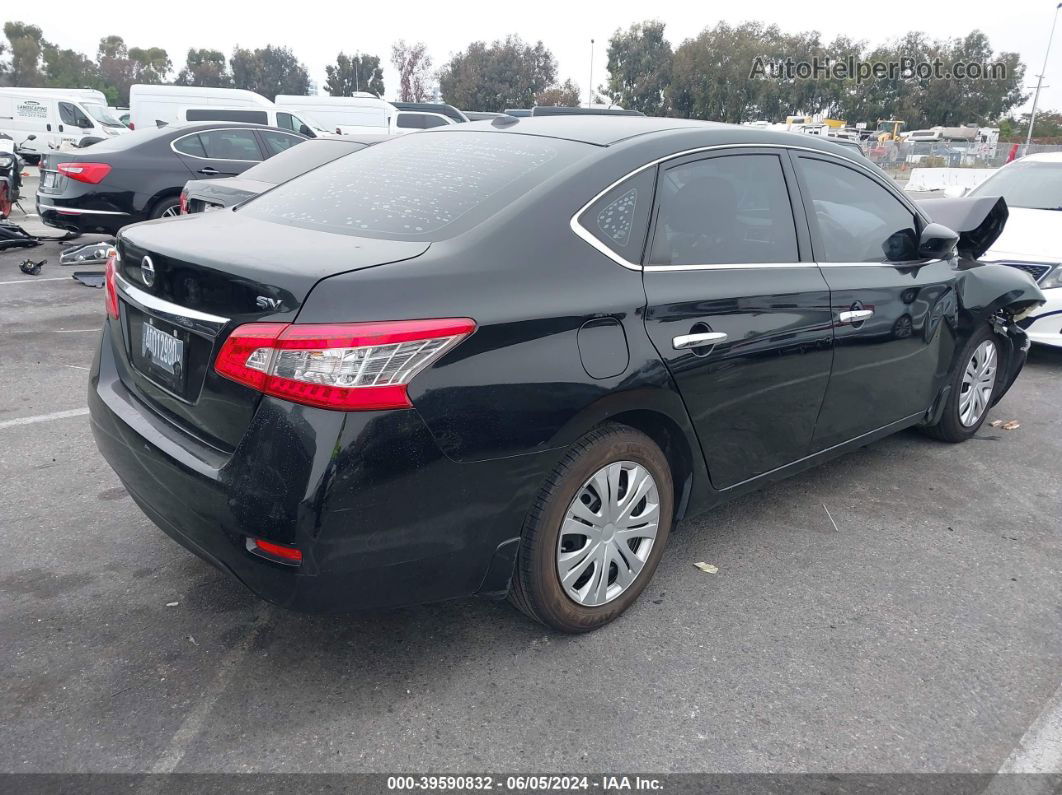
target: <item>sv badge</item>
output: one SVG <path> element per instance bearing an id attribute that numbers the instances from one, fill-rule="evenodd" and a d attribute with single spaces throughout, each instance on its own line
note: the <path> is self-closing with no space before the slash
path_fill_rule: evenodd
<path id="1" fill-rule="evenodd" d="M 276 310 L 280 308 L 282 303 L 281 299 L 272 298 L 265 296 L 256 296 L 256 304 L 259 310 Z"/>

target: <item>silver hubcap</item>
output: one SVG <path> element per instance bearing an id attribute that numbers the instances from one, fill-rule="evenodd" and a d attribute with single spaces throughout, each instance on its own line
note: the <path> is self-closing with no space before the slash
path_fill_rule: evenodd
<path id="1" fill-rule="evenodd" d="M 985 340 L 976 348 L 967 365 L 963 377 L 959 401 L 959 417 L 962 424 L 967 427 L 975 425 L 987 410 L 993 393 L 996 377 L 997 355 L 995 344 L 990 340 Z"/>
<path id="2" fill-rule="evenodd" d="M 175 206 L 166 209 L 161 213 L 160 217 L 174 217 L 180 215 L 179 207 Z"/>
<path id="3" fill-rule="evenodd" d="M 656 482 L 646 468 L 632 461 L 621 461 L 606 465 L 583 484 L 565 515 L 557 546 L 557 572 L 564 590 L 571 599 L 583 606 L 600 606 L 615 599 L 630 587 L 639 575 L 653 547 L 659 523 L 660 503 Z"/>

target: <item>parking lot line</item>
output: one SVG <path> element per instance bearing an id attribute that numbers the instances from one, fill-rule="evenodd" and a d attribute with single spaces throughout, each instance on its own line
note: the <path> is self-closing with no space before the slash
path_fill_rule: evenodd
<path id="1" fill-rule="evenodd" d="M 1026 773 L 1041 774 L 1062 774 L 1062 685 L 1060 685 L 1043 710 L 1026 732 L 1015 749 L 1000 768 L 1000 774 Z"/>
<path id="2" fill-rule="evenodd" d="M 72 276 L 66 277 L 57 277 L 33 278 L 14 280 L 0 282 L 0 285 L 6 285 L 30 283 L 35 283 L 55 281 L 72 281 Z"/>
<path id="3" fill-rule="evenodd" d="M 0 421 L 0 429 L 42 422 L 87 415 L 90 411 L 86 408 L 73 409 L 45 414 Z"/>

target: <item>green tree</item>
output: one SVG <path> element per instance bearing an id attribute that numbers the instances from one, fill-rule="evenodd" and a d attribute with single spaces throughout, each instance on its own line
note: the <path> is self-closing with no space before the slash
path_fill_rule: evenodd
<path id="1" fill-rule="evenodd" d="M 39 87 L 45 84 L 45 76 L 42 69 L 43 52 L 46 45 L 41 28 L 37 26 L 15 21 L 9 21 L 4 24 L 4 33 L 8 41 L 7 49 L 10 53 L 10 60 L 6 70 L 6 80 L 10 85 L 18 87 Z"/>
<path id="2" fill-rule="evenodd" d="M 579 87 L 571 79 L 567 79 L 561 84 L 552 86 L 537 93 L 534 102 L 535 106 L 554 106 L 577 107 L 581 105 L 581 95 Z"/>
<path id="3" fill-rule="evenodd" d="M 465 50 L 455 55 L 441 70 L 439 76 L 441 90 L 445 100 L 464 109 L 495 112 L 514 107 L 530 107 L 539 93 L 555 83 L 557 64 L 551 52 L 539 41 L 533 46 L 525 43 L 519 36 L 511 35 L 504 40 L 496 40 L 490 45 L 482 41 L 474 42 Z"/>
<path id="4" fill-rule="evenodd" d="M 177 85 L 212 87 L 232 87 L 232 78 L 229 72 L 226 57 L 220 50 L 190 48 L 187 54 L 185 66 L 181 69 L 175 81 Z"/>
<path id="5" fill-rule="evenodd" d="M 405 40 L 401 39 L 393 44 L 391 60 L 399 75 L 400 84 L 399 91 L 399 101 L 408 102 L 423 102 L 430 98 L 432 93 L 430 89 L 432 60 L 424 43 L 407 44 Z"/>
<path id="6" fill-rule="evenodd" d="M 52 45 L 46 45 L 43 55 L 47 86 L 61 88 L 94 88 L 102 90 L 106 93 L 109 87 L 105 85 L 100 77 L 96 63 L 81 53 L 70 49 L 62 49 Z M 113 101 L 116 97 L 108 95 L 108 100 Z"/>
<path id="7" fill-rule="evenodd" d="M 341 51 L 337 56 L 336 63 L 325 67 L 326 79 L 325 89 L 331 96 L 353 96 L 356 91 L 367 91 L 382 97 L 384 90 L 383 73 L 378 56 L 358 54 L 349 57 Z"/>
<path id="8" fill-rule="evenodd" d="M 610 40 L 608 50 L 608 66 L 609 78 L 604 88 L 610 100 L 624 108 L 643 112 L 648 115 L 659 116 L 666 115 L 667 108 L 665 90 L 670 83 L 673 55 L 671 45 L 664 37 L 664 22 L 646 21 L 631 26 L 626 32 L 617 29 Z"/>
<path id="9" fill-rule="evenodd" d="M 114 100 L 121 105 L 128 105 L 130 87 L 135 83 L 163 83 L 173 67 L 165 49 L 156 47 L 146 48 L 134 47 L 129 49 L 121 36 L 111 35 L 100 39 L 97 51 L 97 64 L 100 78 L 109 91 L 113 90 Z"/>
<path id="10" fill-rule="evenodd" d="M 156 47 L 144 48 L 133 47 L 129 49 L 129 57 L 132 62 L 135 81 L 139 83 L 156 84 L 163 83 L 172 70 L 172 63 L 165 49 Z"/>
<path id="11" fill-rule="evenodd" d="M 230 59 L 234 87 L 254 91 L 272 100 L 277 94 L 304 95 L 309 91 L 309 76 L 305 66 L 300 62 L 289 48 L 272 45 L 253 50 L 236 48 Z"/>

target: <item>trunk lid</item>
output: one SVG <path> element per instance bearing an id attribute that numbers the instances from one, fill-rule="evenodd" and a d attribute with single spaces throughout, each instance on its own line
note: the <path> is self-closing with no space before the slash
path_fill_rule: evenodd
<path id="1" fill-rule="evenodd" d="M 227 210 L 134 225 L 123 230 L 119 238 L 118 287 L 121 331 L 119 376 L 127 387 L 154 410 L 201 441 L 224 451 L 232 451 L 243 436 L 261 397 L 257 392 L 220 376 L 213 371 L 214 357 L 233 328 L 246 322 L 293 322 L 307 294 L 319 280 L 336 274 L 413 258 L 425 252 L 430 244 L 360 238 L 301 229 L 243 217 Z"/>

